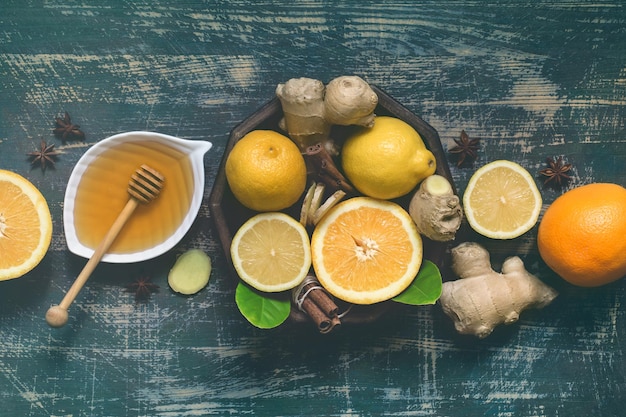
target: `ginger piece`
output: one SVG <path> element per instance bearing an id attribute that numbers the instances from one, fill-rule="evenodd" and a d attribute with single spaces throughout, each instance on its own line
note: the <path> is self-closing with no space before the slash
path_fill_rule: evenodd
<path id="1" fill-rule="evenodd" d="M 356 76 L 342 76 L 334 79 L 325 87 L 322 81 L 304 77 L 291 79 L 284 83 L 278 84 L 276 94 L 280 101 L 284 115 L 279 125 L 294 142 L 298 144 L 303 151 L 308 147 L 319 142 L 331 155 L 337 155 L 339 151 L 337 146 L 329 136 L 333 125 L 358 125 L 368 127 L 373 127 L 375 117 L 374 110 L 378 103 L 378 96 L 364 80 Z"/>
<path id="2" fill-rule="evenodd" d="M 169 272 L 168 277 L 168 284 L 173 291 L 186 295 L 195 294 L 207 286 L 212 268 L 210 257 L 203 251 L 199 249 L 190 249 L 181 255 L 176 261 L 174 265 Z"/>
<path id="3" fill-rule="evenodd" d="M 318 182 L 315 187 L 309 208 L 309 224 L 313 224 L 313 217 L 316 210 L 322 205 L 325 191 L 326 187 L 324 183 Z"/>
<path id="4" fill-rule="evenodd" d="M 330 81 L 326 87 L 326 91 L 324 100 L 325 118 L 330 124 L 337 125 L 357 125 L 367 127 L 372 127 L 374 123 L 375 117 L 374 110 L 378 103 L 378 97 L 366 81 L 357 76 L 341 76 Z"/>
<path id="5" fill-rule="evenodd" d="M 325 88 L 321 81 L 305 77 L 289 79 L 285 84 L 277 84 L 276 94 L 280 101 L 284 115 L 284 127 L 289 137 L 304 150 L 315 143 L 327 141 L 331 126 L 325 118 L 324 98 Z"/>
<path id="6" fill-rule="evenodd" d="M 306 192 L 300 214 L 300 223 L 305 226 L 315 226 L 328 211 L 343 199 L 347 194 L 342 190 L 337 190 L 324 200 L 325 193 L 327 186 L 321 182 L 314 182 Z"/>
<path id="7" fill-rule="evenodd" d="M 319 206 L 310 216 L 313 226 L 317 225 L 326 214 L 347 195 L 343 190 L 337 190 L 331 195 L 322 203 Z"/>
<path id="8" fill-rule="evenodd" d="M 506 259 L 503 264 L 501 273 L 496 272 L 491 268 L 489 252 L 479 244 L 472 242 L 465 242 L 452 249 L 452 270 L 461 278 L 455 281 L 444 282 L 440 301 L 443 310 L 454 322 L 456 330 L 462 334 L 470 334 L 482 338 L 487 337 L 498 324 L 512 324 L 517 321 L 521 312 L 529 308 L 542 308 L 549 304 L 558 294 L 554 289 L 545 284 L 533 275 L 526 271 L 522 260 L 516 256 Z"/>
<path id="9" fill-rule="evenodd" d="M 453 193 L 453 189 L 450 183 L 445 177 L 438 175 L 431 175 L 424 180 L 412 198 L 409 205 L 409 212 L 416 225 L 419 232 L 428 238 L 435 241 L 450 241 L 454 239 L 457 231 L 460 227 L 463 216 L 459 197 Z"/>
<path id="10" fill-rule="evenodd" d="M 302 225 L 306 227 L 309 223 L 311 214 L 310 213 L 311 206 L 316 187 L 317 187 L 317 183 L 313 182 L 304 195 L 303 202 L 300 213 L 300 217 L 299 221 Z"/>

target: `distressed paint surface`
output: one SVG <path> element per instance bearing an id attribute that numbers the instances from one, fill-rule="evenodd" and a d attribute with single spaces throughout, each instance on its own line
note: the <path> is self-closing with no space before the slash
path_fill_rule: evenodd
<path id="1" fill-rule="evenodd" d="M 37 185 L 49 201 L 54 225 L 52 247 L 43 262 L 29 275 L 0 285 L 0 416 L 208 416 L 213 415 L 306 416 L 621 416 L 626 395 L 625 318 L 626 283 L 620 282 L 591 291 L 570 287 L 549 271 L 537 257 L 533 232 L 513 242 L 487 242 L 496 269 L 506 255 L 522 254 L 528 269 L 562 292 L 545 310 L 524 312 L 519 323 L 497 329 L 491 337 L 480 341 L 457 335 L 439 306 L 397 309 L 376 323 L 323 336 L 306 326 L 286 326 L 270 331 L 254 330 L 239 314 L 233 302 L 234 282 L 228 271 L 206 204 L 230 129 L 273 96 L 275 85 L 292 77 L 307 76 L 327 81 L 338 75 L 357 74 L 379 86 L 435 127 L 447 148 L 464 128 L 471 137 L 481 137 L 481 153 L 473 168 L 499 158 L 516 160 L 533 173 L 544 167 L 545 157 L 563 155 L 574 165 L 572 187 L 600 180 L 626 185 L 626 8 L 621 1 L 443 2 L 314 0 L 277 5 L 269 1 L 134 1 L 4 0 L 0 6 L 0 168 L 19 172 Z M 185 239 L 168 255 L 137 265 L 100 265 L 72 307 L 69 326 L 53 331 L 42 320 L 49 305 L 58 303 L 85 261 L 67 252 L 62 227 L 62 200 L 72 166 L 92 144 L 112 134 L 131 130 L 152 130 L 189 139 L 212 140 L 214 147 L 205 158 L 207 186 L 199 217 Z M 214 268 L 209 287 L 193 297 L 177 296 L 168 289 L 166 276 L 177 255 L 192 247 L 202 248 L 213 258 Z M 87 134 L 87 141 L 62 143 L 50 135 L 54 117 L 67 110 Z M 41 137 L 63 152 L 54 170 L 31 169 L 24 155 L 38 146 Z M 146 274 L 162 288 L 145 304 L 137 304 L 123 286 Z M 450 161 L 457 186 L 461 192 L 474 169 L 456 168 Z M 541 188 L 546 207 L 562 190 Z"/>

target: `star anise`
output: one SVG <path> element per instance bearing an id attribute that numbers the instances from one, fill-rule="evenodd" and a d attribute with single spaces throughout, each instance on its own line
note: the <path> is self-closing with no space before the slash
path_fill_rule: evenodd
<path id="1" fill-rule="evenodd" d="M 151 282 L 149 277 L 144 277 L 140 277 L 134 282 L 126 286 L 126 292 L 135 292 L 135 301 L 145 301 L 150 298 L 151 294 L 159 291 L 159 286 Z"/>
<path id="2" fill-rule="evenodd" d="M 56 128 L 52 131 L 56 137 L 61 138 L 64 142 L 67 140 L 85 140 L 85 134 L 79 129 L 81 125 L 72 124 L 70 116 L 66 110 L 63 119 L 59 117 L 55 118 Z"/>
<path id="3" fill-rule="evenodd" d="M 480 139 L 470 139 L 465 130 L 462 130 L 459 140 L 455 139 L 454 140 L 457 145 L 449 149 L 449 152 L 453 154 L 458 154 L 457 167 L 460 167 L 464 162 L 469 161 L 474 161 L 477 157 L 477 152 L 479 148 L 479 143 Z"/>
<path id="4" fill-rule="evenodd" d="M 539 171 L 540 174 L 546 176 L 547 178 L 544 182 L 544 186 L 549 184 L 557 186 L 561 186 L 572 178 L 567 173 L 572 167 L 572 165 L 568 163 L 564 163 L 563 158 L 559 156 L 556 162 L 553 158 L 549 157 L 546 160 L 549 166 L 549 167 Z"/>
<path id="5" fill-rule="evenodd" d="M 27 154 L 33 166 L 38 163 L 40 163 L 42 171 L 45 171 L 48 165 L 54 167 L 55 162 L 57 157 L 60 153 L 54 149 L 55 145 L 49 145 L 42 139 L 38 150 L 31 152 Z"/>

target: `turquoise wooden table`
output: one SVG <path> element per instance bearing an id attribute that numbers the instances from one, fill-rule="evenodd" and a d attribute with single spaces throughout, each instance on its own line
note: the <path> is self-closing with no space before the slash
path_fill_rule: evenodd
<path id="1" fill-rule="evenodd" d="M 458 168 L 450 154 L 451 173 L 461 193 L 476 168 L 496 159 L 516 160 L 536 176 L 546 206 L 567 189 L 599 180 L 626 185 L 626 6 L 620 1 L 431 2 L 314 0 L 281 4 L 251 1 L 32 1 L 4 0 L 0 6 L 0 168 L 15 171 L 31 180 L 49 201 L 54 229 L 51 247 L 40 266 L 20 279 L 0 283 L 0 416 L 370 416 L 622 416 L 626 397 L 626 280 L 592 290 L 573 287 L 550 272 L 538 257 L 535 245 L 536 228 L 514 242 L 488 242 L 495 267 L 505 256 L 521 254 L 529 270 L 561 293 L 546 309 L 526 311 L 518 323 L 500 328 L 484 340 L 458 335 L 439 305 L 396 309 L 367 326 L 347 326 L 323 336 L 312 326 L 287 324 L 273 330 L 257 330 L 240 315 L 233 300 L 234 285 L 208 209 L 208 200 L 230 130 L 272 97 L 276 84 L 301 75 L 326 81 L 342 74 L 357 74 L 384 90 L 437 129 L 446 150 L 463 129 L 482 144 L 475 164 Z M 134 130 L 155 131 L 187 139 L 212 141 L 214 148 L 205 156 L 206 188 L 201 210 L 189 233 L 173 250 L 151 261 L 127 265 L 101 264 L 72 307 L 69 325 L 51 330 L 43 319 L 48 306 L 58 303 L 86 261 L 67 250 L 62 224 L 63 194 L 73 166 L 94 143 L 114 134 Z M 214 266 L 209 287 L 194 296 L 178 296 L 167 287 L 167 272 L 179 253 L 198 247 L 211 256 Z M 573 165 L 571 182 L 561 189 L 543 186 L 538 172 L 548 157 L 562 156 Z M 63 143 L 51 134 L 55 118 L 67 111 L 86 134 L 86 140 Z M 36 149 L 42 138 L 62 152 L 55 166 L 44 171 L 30 165 L 25 154 Z M 146 302 L 137 303 L 124 287 L 140 277 L 150 277 L 161 289 Z"/>

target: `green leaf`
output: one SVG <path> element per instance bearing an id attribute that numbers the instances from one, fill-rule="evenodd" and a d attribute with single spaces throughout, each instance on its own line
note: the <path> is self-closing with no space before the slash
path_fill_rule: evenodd
<path id="1" fill-rule="evenodd" d="M 420 305 L 433 304 L 438 300 L 441 295 L 442 289 L 442 279 L 441 274 L 437 266 L 432 261 L 424 260 L 418 274 L 410 286 L 392 300 L 400 303 L 412 305 Z"/>
<path id="2" fill-rule="evenodd" d="M 291 306 L 289 298 L 281 299 L 273 297 L 268 294 L 262 294 L 254 290 L 242 282 L 239 282 L 235 294 L 235 300 L 241 314 L 253 325 L 262 329 L 270 329 L 279 326 L 289 317 Z"/>

